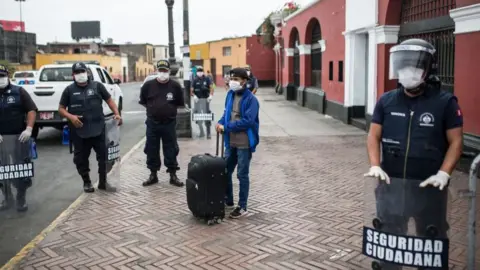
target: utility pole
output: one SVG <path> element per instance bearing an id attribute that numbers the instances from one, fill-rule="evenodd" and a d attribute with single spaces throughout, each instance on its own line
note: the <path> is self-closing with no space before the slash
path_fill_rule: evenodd
<path id="1" fill-rule="evenodd" d="M 189 38 L 189 7 L 188 0 L 183 0 L 183 26 L 184 32 L 183 37 L 184 41 L 183 54 L 183 76 L 185 92 L 185 103 L 191 105 L 190 90 L 191 86 L 190 75 L 190 61 Z"/>
<path id="2" fill-rule="evenodd" d="M 17 62 L 20 63 L 22 62 L 23 49 L 21 45 L 24 43 L 22 42 L 20 42 L 20 37 L 25 34 L 20 34 L 17 32 L 21 32 L 22 28 L 23 21 L 22 6 L 22 2 L 24 2 L 27 0 L 16 0 L 14 1 L 19 2 L 20 18 L 20 31 L 17 31 L 16 38 L 16 50 Z"/>

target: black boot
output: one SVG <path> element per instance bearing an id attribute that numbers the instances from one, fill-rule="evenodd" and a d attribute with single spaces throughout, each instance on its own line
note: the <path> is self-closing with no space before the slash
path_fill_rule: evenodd
<path id="1" fill-rule="evenodd" d="M 170 184 L 178 187 L 183 187 L 184 185 L 184 183 L 180 181 L 175 172 L 170 172 Z"/>
<path id="2" fill-rule="evenodd" d="M 84 175 L 86 176 L 82 176 L 83 182 L 84 182 L 83 186 L 84 192 L 89 193 L 93 193 L 95 190 L 93 186 L 92 185 L 91 180 L 89 176 L 90 175 Z"/>
<path id="3" fill-rule="evenodd" d="M 17 211 L 20 212 L 24 212 L 28 210 L 28 205 L 26 202 L 26 190 L 18 190 L 17 194 L 16 203 Z"/>
<path id="4" fill-rule="evenodd" d="M 157 174 L 157 172 L 156 171 L 152 171 L 147 181 L 143 182 L 142 185 L 145 186 L 150 186 L 158 183 L 159 181 Z"/>
<path id="5" fill-rule="evenodd" d="M 106 175 L 102 174 L 99 174 L 99 180 L 98 189 L 101 190 L 109 192 L 116 192 L 117 189 L 113 186 L 108 183 L 106 177 L 107 179 Z"/>

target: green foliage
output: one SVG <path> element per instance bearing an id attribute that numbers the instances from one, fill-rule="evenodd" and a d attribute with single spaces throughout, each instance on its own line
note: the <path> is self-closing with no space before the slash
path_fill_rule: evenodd
<path id="1" fill-rule="evenodd" d="M 263 24 L 256 30 L 257 34 L 260 38 L 259 42 L 266 47 L 273 48 L 275 44 L 275 39 L 274 35 L 275 27 L 270 20 L 271 16 L 276 13 L 281 13 L 283 18 L 288 16 L 298 10 L 301 7 L 296 3 L 292 1 L 286 3 L 283 8 L 277 11 L 270 13 L 264 20 Z"/>
<path id="2" fill-rule="evenodd" d="M 0 60 L 0 65 L 2 65 L 6 66 L 9 71 L 10 76 L 13 76 L 13 74 L 16 70 L 15 67 L 6 60 Z"/>

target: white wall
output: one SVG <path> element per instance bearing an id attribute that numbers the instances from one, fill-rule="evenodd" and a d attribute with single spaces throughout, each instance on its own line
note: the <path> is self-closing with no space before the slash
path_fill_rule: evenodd
<path id="1" fill-rule="evenodd" d="M 375 26 L 378 21 L 378 2 L 383 0 L 346 0 L 346 32 L 353 30 L 369 27 Z"/>
<path id="2" fill-rule="evenodd" d="M 377 45 L 376 29 L 378 21 L 378 2 L 383 0 L 346 0 L 346 19 L 345 44 L 345 101 L 344 106 L 348 107 L 353 106 L 366 106 L 366 113 L 372 114 L 376 99 L 376 67 Z"/>
<path id="3" fill-rule="evenodd" d="M 123 70 L 124 66 L 126 68 L 126 72 L 125 76 L 126 76 L 128 82 L 130 80 L 129 75 L 128 77 L 129 72 L 128 57 L 126 55 L 122 55 L 121 58 L 122 73 L 122 77 L 121 79 L 123 82 Z"/>
<path id="4" fill-rule="evenodd" d="M 156 62 L 160 60 L 167 59 L 168 57 L 168 46 L 162 45 L 156 45 L 158 46 L 154 46 L 155 53 L 155 57 L 153 59 L 154 62 Z"/>

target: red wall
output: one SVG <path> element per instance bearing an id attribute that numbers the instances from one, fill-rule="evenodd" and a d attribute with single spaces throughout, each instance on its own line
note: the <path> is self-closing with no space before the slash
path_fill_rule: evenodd
<path id="1" fill-rule="evenodd" d="M 345 55 L 345 39 L 341 32 L 345 31 L 345 0 L 322 0 L 296 16 L 289 20 L 283 30 L 285 41 L 285 48 L 292 47 L 290 43 L 290 34 L 295 27 L 298 31 L 300 36 L 300 44 L 310 43 L 309 38 L 311 34 L 308 25 L 311 20 L 315 18 L 319 21 L 323 38 L 326 42 L 326 50 L 322 55 L 322 88 L 326 93 L 327 100 L 344 103 L 344 83 L 338 81 L 338 61 L 344 61 Z M 301 59 L 301 67 L 300 74 L 304 77 L 299 80 L 308 87 L 310 83 L 310 56 L 306 56 Z M 284 72 L 284 85 L 289 82 L 293 82 L 293 78 L 285 82 L 286 78 L 293 73 L 293 65 L 286 65 L 285 68 L 289 66 L 292 68 Z M 333 80 L 329 82 L 329 62 L 334 61 Z M 293 61 L 293 57 L 288 57 L 287 62 Z"/>
<path id="2" fill-rule="evenodd" d="M 256 35 L 247 38 L 246 63 L 251 66 L 252 72 L 258 80 L 262 81 L 269 80 L 275 80 L 275 54 L 273 50 L 269 48 L 263 46 L 258 40 Z"/>
<path id="3" fill-rule="evenodd" d="M 455 79 L 454 88 L 454 93 L 458 98 L 460 106 L 463 112 L 464 122 L 464 132 L 468 133 L 472 133 L 476 135 L 480 135 L 480 123 L 479 119 L 480 113 L 480 90 L 479 92 L 480 79 L 478 75 L 478 70 L 473 67 L 477 67 L 480 62 L 480 54 L 474 52 L 480 48 L 480 32 L 475 32 L 456 35 L 455 44 L 455 71 L 454 75 Z"/>

